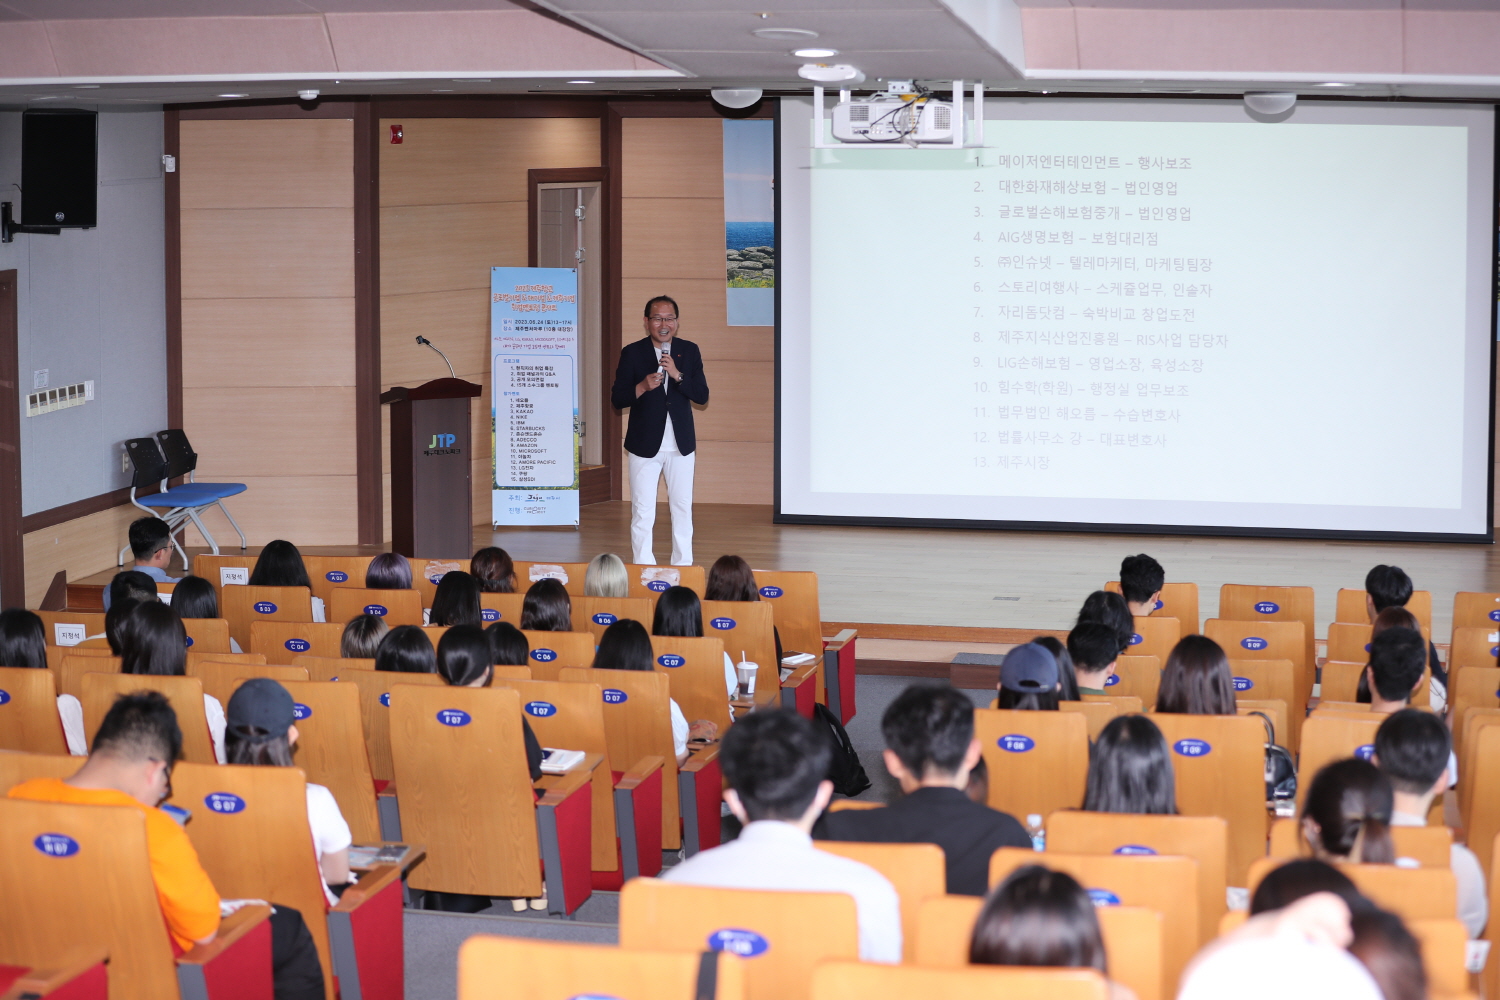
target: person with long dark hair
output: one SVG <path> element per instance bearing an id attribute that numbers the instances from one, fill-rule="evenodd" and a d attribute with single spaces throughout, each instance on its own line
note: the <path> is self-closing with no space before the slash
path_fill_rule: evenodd
<path id="1" fill-rule="evenodd" d="M 523 601 L 521 629 L 541 631 L 571 631 L 571 600 L 563 584 L 556 579 L 546 578 L 537 581 L 530 586 Z"/>
<path id="2" fill-rule="evenodd" d="M 157 600 L 131 605 L 119 624 L 117 634 L 122 674 L 166 676 L 184 676 L 186 672 L 186 633 L 180 618 L 172 608 Z M 225 763 L 225 714 L 222 704 L 214 697 L 204 693 L 204 707 L 216 757 L 219 763 Z M 118 611 L 129 603 L 121 601 L 114 605 L 111 612 Z"/>
<path id="3" fill-rule="evenodd" d="M 1372 763 L 1354 757 L 1329 763 L 1314 776 L 1304 801 L 1300 823 L 1301 832 L 1316 858 L 1334 863 L 1343 862 L 1385 864 L 1395 863 L 1395 855 L 1390 826 L 1394 809 L 1394 795 L 1389 779 Z"/>
<path id="4" fill-rule="evenodd" d="M 724 555 L 715 561 L 708 571 L 704 596 L 705 601 L 759 602 L 760 598 L 753 571 L 747 561 L 737 555 Z M 783 651 L 778 629 L 773 626 L 773 636 L 778 667 L 783 657 Z"/>
<path id="5" fill-rule="evenodd" d="M 441 626 L 472 625 L 482 628 L 482 614 L 480 600 L 481 588 L 477 579 L 471 574 L 460 571 L 450 571 L 443 576 L 436 589 L 428 620 L 428 625 Z"/>
<path id="6" fill-rule="evenodd" d="M 649 672 L 653 670 L 653 650 L 650 638 L 642 624 L 632 619 L 620 619 L 607 627 L 601 637 L 591 666 L 595 669 L 625 670 Z M 717 734 L 717 728 L 711 721 L 699 720 L 690 726 L 676 700 L 669 698 L 669 711 L 674 749 L 679 765 L 688 758 L 688 741 L 692 738 L 713 739 Z"/>
<path id="7" fill-rule="evenodd" d="M 214 619 L 220 617 L 217 594 L 210 581 L 202 577 L 188 575 L 179 580 L 171 593 L 169 603 L 182 619 Z M 231 653 L 243 653 L 236 639 L 230 636 Z"/>
<path id="8" fill-rule="evenodd" d="M 267 544 L 260 553 L 248 581 L 250 586 L 293 587 L 311 587 L 309 576 L 299 550 L 289 541 L 278 539 Z M 323 599 L 312 595 L 311 602 L 313 622 L 322 622 L 326 621 L 326 611 Z"/>
<path id="9" fill-rule="evenodd" d="M 365 589 L 411 589 L 413 578 L 410 562 L 403 554 L 393 552 L 379 553 L 373 558 L 367 568 L 365 582 Z"/>
<path id="10" fill-rule="evenodd" d="M 667 637 L 703 637 L 701 601 L 692 589 L 682 586 L 671 586 L 659 596 L 655 609 L 652 628 L 652 635 Z M 726 649 L 723 656 L 727 693 L 729 698 L 734 699 L 738 686 L 737 675 L 732 657 Z"/>
<path id="11" fill-rule="evenodd" d="M 529 666 L 529 646 L 526 638 L 516 626 L 509 622 L 497 621 L 488 626 L 485 631 L 491 650 L 491 661 L 493 665 Z"/>
<path id="12" fill-rule="evenodd" d="M 470 561 L 470 572 L 479 582 L 483 593 L 513 593 L 515 589 L 515 576 L 513 560 L 505 550 L 498 547 L 490 546 L 479 549 L 474 553 Z"/>
<path id="13" fill-rule="evenodd" d="M 9 608 L 0 613 L 0 666 L 22 668 L 47 669 L 45 626 L 41 618 L 33 612 L 22 608 Z M 56 704 L 69 753 L 76 756 L 83 756 L 88 753 L 81 704 L 76 696 L 64 693 L 56 696 Z"/>
<path id="14" fill-rule="evenodd" d="M 1107 724 L 1092 747 L 1083 810 L 1098 812 L 1161 815 L 1176 815 L 1175 778 L 1170 752 L 1165 738 L 1154 722 L 1145 715 L 1119 715 Z"/>
<path id="15" fill-rule="evenodd" d="M 375 669 L 380 671 L 414 673 L 433 673 L 437 671 L 436 655 L 430 639 L 421 627 L 409 625 L 401 625 L 389 631 L 380 642 L 375 653 Z"/>
<path id="16" fill-rule="evenodd" d="M 1129 648 L 1134 632 L 1134 617 L 1125 598 L 1120 594 L 1110 591 L 1099 590 L 1091 593 L 1086 599 L 1079 612 L 1075 624 L 1096 623 L 1106 625 L 1114 630 L 1118 640 L 1120 654 L 1124 654 Z"/>
<path id="17" fill-rule="evenodd" d="M 1162 672 L 1155 710 L 1159 713 L 1206 715 L 1236 715 L 1237 709 L 1233 681 L 1227 657 L 1219 643 L 1205 636 L 1194 634 L 1181 638 L 1169 655 Z"/>

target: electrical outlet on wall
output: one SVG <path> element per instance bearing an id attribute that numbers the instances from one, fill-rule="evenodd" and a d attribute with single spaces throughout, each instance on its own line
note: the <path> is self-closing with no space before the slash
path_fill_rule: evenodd
<path id="1" fill-rule="evenodd" d="M 131 466 L 128 453 L 122 444 L 120 452 L 121 473 L 129 473 L 131 470 Z"/>

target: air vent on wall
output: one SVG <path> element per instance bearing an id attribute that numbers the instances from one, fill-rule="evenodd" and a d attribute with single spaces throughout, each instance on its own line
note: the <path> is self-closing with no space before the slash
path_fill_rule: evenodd
<path id="1" fill-rule="evenodd" d="M 94 399 L 94 380 L 87 380 L 80 383 L 37 391 L 28 395 L 27 417 L 33 417 L 64 408 L 80 405 Z"/>

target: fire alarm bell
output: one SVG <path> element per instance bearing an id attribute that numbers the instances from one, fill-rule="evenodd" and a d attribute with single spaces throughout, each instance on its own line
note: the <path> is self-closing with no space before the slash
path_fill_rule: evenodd
<path id="1" fill-rule="evenodd" d="M 390 126 L 391 137 L 390 144 L 402 144 L 404 139 L 404 133 L 401 125 L 395 124 Z"/>

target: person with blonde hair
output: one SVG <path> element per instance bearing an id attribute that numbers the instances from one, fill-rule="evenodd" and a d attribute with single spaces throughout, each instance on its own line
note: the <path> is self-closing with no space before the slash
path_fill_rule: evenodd
<path id="1" fill-rule="evenodd" d="M 586 596 L 621 598 L 627 597 L 629 593 L 629 580 L 624 561 L 618 555 L 611 553 L 601 553 L 591 560 L 586 570 L 584 591 Z"/>

